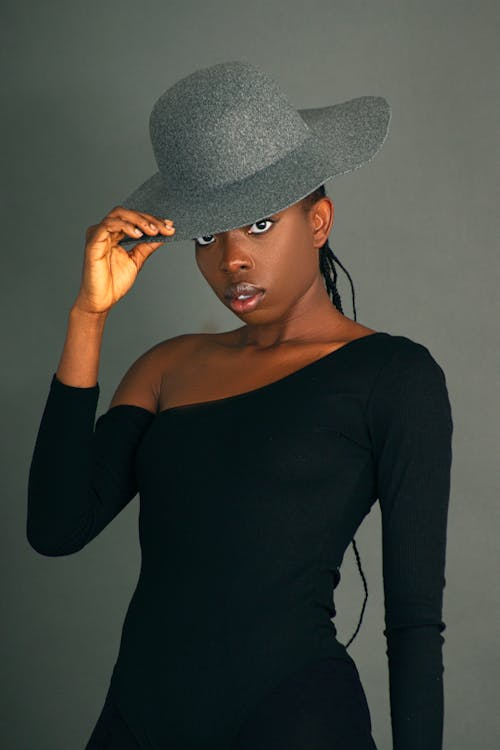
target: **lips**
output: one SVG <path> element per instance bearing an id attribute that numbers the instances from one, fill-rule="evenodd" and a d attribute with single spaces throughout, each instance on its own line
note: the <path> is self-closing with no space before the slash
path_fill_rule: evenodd
<path id="1" fill-rule="evenodd" d="M 262 288 L 247 282 L 237 282 L 239 283 L 234 283 L 227 286 L 224 291 L 224 296 L 229 299 L 234 299 L 241 295 L 249 296 L 253 296 L 261 292 L 266 291 Z"/>
<path id="2" fill-rule="evenodd" d="M 250 296 L 243 296 L 231 297 L 229 303 L 231 310 L 237 314 L 249 313 L 257 308 L 265 295 L 265 290 L 257 291 Z"/>

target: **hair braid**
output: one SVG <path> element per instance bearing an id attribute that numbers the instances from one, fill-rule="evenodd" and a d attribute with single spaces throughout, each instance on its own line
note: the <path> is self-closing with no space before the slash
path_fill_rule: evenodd
<path id="1" fill-rule="evenodd" d="M 326 289 L 331 299 L 334 306 L 343 314 L 343 310 L 341 300 L 336 284 L 337 280 L 337 270 L 335 266 L 335 261 L 343 269 L 347 276 L 351 285 L 353 310 L 354 320 L 357 321 L 354 287 L 351 276 L 333 252 L 327 239 L 323 246 L 319 250 L 319 267 L 324 279 Z M 357 628 L 345 646 L 347 649 L 356 636 L 360 628 L 366 606 L 368 595 L 368 589 L 366 579 L 362 570 L 360 558 L 354 537 L 352 543 L 357 563 L 364 587 L 365 596 Z M 325 186 L 321 186 L 300 201 L 307 211 L 313 204 L 326 195 Z"/>

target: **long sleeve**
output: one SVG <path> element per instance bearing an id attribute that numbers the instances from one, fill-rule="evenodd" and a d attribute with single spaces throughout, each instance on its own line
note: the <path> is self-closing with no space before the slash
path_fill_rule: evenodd
<path id="1" fill-rule="evenodd" d="M 54 373 L 37 435 L 29 473 L 26 533 L 30 545 L 41 554 L 49 556 L 68 555 L 78 551 L 99 534 L 138 492 L 134 468 L 134 457 L 141 436 L 154 417 L 152 413 L 141 407 L 130 405 L 118 405 L 110 409 L 94 423 L 99 395 L 99 384 L 86 388 L 73 387 L 60 382 Z"/>
<path id="2" fill-rule="evenodd" d="M 407 339 L 397 350 L 379 374 L 370 395 L 367 411 L 373 446 L 378 498 L 381 510 L 382 528 L 386 652 L 388 659 L 393 750 L 442 750 L 444 706 L 442 647 L 444 643 L 442 613 L 445 573 L 446 542 L 451 470 L 453 421 L 444 372 L 425 346 Z"/>

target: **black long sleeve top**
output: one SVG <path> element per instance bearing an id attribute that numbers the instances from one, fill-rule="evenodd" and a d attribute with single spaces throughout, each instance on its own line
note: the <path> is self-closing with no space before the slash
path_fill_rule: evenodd
<path id="1" fill-rule="evenodd" d="M 382 528 L 384 601 L 393 750 L 441 750 L 443 729 L 443 599 L 453 423 L 444 372 L 426 347 L 404 336 L 378 332 L 351 342 L 284 377 L 254 390 L 215 400 L 172 407 L 156 414 L 135 405 L 116 405 L 95 420 L 100 387 L 79 388 L 63 384 L 53 374 L 34 449 L 28 483 L 27 538 L 36 552 L 52 556 L 73 554 L 90 542 L 140 492 L 141 572 L 123 626 L 118 657 L 109 683 L 113 697 L 144 747 L 228 748 L 242 721 L 268 689 L 300 667 L 322 657 L 351 658 L 336 636 L 333 595 L 345 551 L 362 521 L 378 499 Z"/>

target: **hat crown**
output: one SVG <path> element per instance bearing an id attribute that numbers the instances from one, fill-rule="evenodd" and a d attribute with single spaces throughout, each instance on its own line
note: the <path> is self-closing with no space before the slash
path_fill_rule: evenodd
<path id="1" fill-rule="evenodd" d="M 195 72 L 181 79 L 163 93 L 155 103 L 150 116 L 150 136 L 156 161 L 164 184 L 171 190 L 184 194 L 206 192 L 239 182 L 276 162 L 314 136 L 306 122 L 290 104 L 286 96 L 273 79 L 254 65 L 244 62 L 236 61 L 221 63 Z"/>

